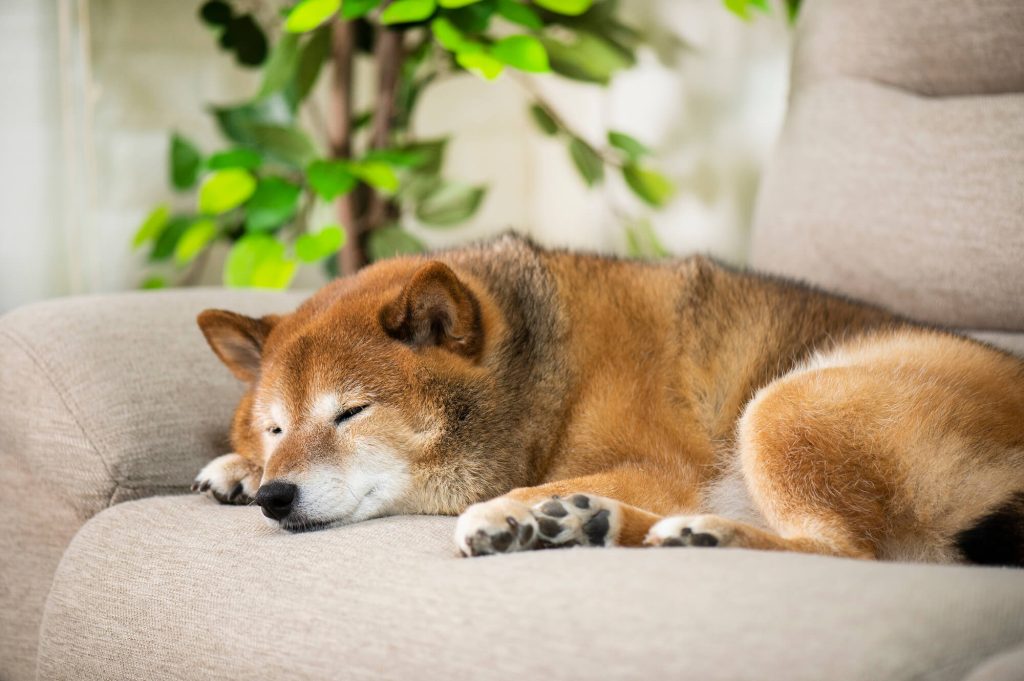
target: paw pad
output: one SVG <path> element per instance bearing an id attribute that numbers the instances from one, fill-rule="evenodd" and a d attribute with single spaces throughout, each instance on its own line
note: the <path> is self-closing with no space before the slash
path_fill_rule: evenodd
<path id="1" fill-rule="evenodd" d="M 612 527 L 612 510 L 604 507 L 598 498 L 581 494 L 577 494 L 565 499 L 554 497 L 534 506 L 533 511 L 537 518 L 538 530 L 545 545 L 563 547 L 580 545 L 591 546 L 603 546 L 609 543 Z"/>
<path id="2" fill-rule="evenodd" d="M 651 528 L 643 543 L 649 546 L 686 547 L 715 547 L 728 545 L 733 535 L 732 526 L 728 520 L 709 515 L 675 516 L 662 519 Z"/>
<path id="3" fill-rule="evenodd" d="M 718 538 L 714 534 L 699 532 L 694 532 L 690 527 L 686 527 L 681 530 L 679 537 L 670 537 L 666 538 L 661 541 L 661 546 L 699 546 L 710 547 L 717 546 L 719 542 Z"/>

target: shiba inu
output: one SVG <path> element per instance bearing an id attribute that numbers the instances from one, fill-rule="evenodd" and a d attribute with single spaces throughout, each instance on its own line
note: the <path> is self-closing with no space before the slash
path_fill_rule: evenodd
<path id="1" fill-rule="evenodd" d="M 233 450 L 202 469 L 193 488 L 226 503 L 257 503 L 273 524 L 295 532 L 397 514 L 458 514 L 455 543 L 465 556 L 580 545 L 740 547 L 862 558 L 1024 565 L 1024 361 L 983 344 L 792 282 L 726 268 L 702 257 L 649 263 L 546 250 L 509 235 L 486 244 L 439 254 L 384 261 L 326 286 L 291 314 L 256 319 L 209 309 L 197 320 L 211 348 L 248 389 L 238 406 L 231 431 Z"/>

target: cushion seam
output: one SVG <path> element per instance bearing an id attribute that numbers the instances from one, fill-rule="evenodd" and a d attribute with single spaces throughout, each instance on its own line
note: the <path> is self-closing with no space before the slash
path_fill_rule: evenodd
<path id="1" fill-rule="evenodd" d="M 940 101 L 964 99 L 973 99 L 1024 95 L 1024 91 L 1014 90 L 991 92 L 968 92 L 944 94 L 933 94 L 916 90 L 910 87 L 887 81 L 875 76 L 865 74 L 848 72 L 814 72 L 807 74 L 796 74 L 790 87 L 790 97 L 808 89 L 827 82 L 845 81 L 871 85 L 916 99 L 927 101 Z"/>
<path id="2" fill-rule="evenodd" d="M 75 425 L 88 445 L 96 455 L 102 466 L 112 487 L 104 508 L 108 507 L 121 484 L 112 473 L 111 468 L 80 419 L 77 412 L 77 403 L 72 409 L 72 402 L 58 384 L 52 371 L 32 349 L 28 343 L 11 329 L 0 328 L 0 334 L 12 341 L 14 345 L 20 349 L 42 375 L 55 393 Z"/>

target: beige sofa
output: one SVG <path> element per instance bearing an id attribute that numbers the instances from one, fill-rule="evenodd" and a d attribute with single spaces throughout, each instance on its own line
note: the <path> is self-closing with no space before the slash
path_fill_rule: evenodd
<path id="1" fill-rule="evenodd" d="M 467 560 L 455 557 L 451 518 L 400 516 L 302 536 L 271 532 L 252 507 L 222 507 L 185 491 L 201 465 L 226 449 L 226 426 L 240 388 L 205 345 L 193 322 L 196 312 L 211 305 L 253 313 L 290 309 L 300 295 L 192 290 L 79 298 L 38 304 L 9 313 L 0 323 L 0 678 L 12 681 L 67 679 L 584 679 L 923 679 L 1024 680 L 1024 570 L 860 562 L 811 556 L 726 550 L 571 549 Z M 1024 3 L 1019 0 L 807 0 L 800 24 L 791 112 L 758 205 L 754 265 L 879 302 L 937 324 L 959 326 L 1024 354 Z"/>

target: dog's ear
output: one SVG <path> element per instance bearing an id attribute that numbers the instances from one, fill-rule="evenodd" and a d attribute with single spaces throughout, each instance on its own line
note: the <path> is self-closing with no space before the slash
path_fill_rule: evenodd
<path id="1" fill-rule="evenodd" d="M 438 346 L 468 358 L 477 358 L 483 349 L 483 331 L 480 304 L 472 292 L 449 267 L 440 262 L 434 261 L 421 266 L 395 299 L 383 307 L 380 314 L 381 325 L 390 336 L 417 348 Z"/>
<path id="2" fill-rule="evenodd" d="M 223 310 L 209 309 L 200 313 L 197 320 L 200 328 L 211 348 L 237 378 L 250 384 L 258 377 L 262 350 L 266 339 L 274 325 L 280 317 L 276 315 L 268 315 L 258 319 Z"/>

